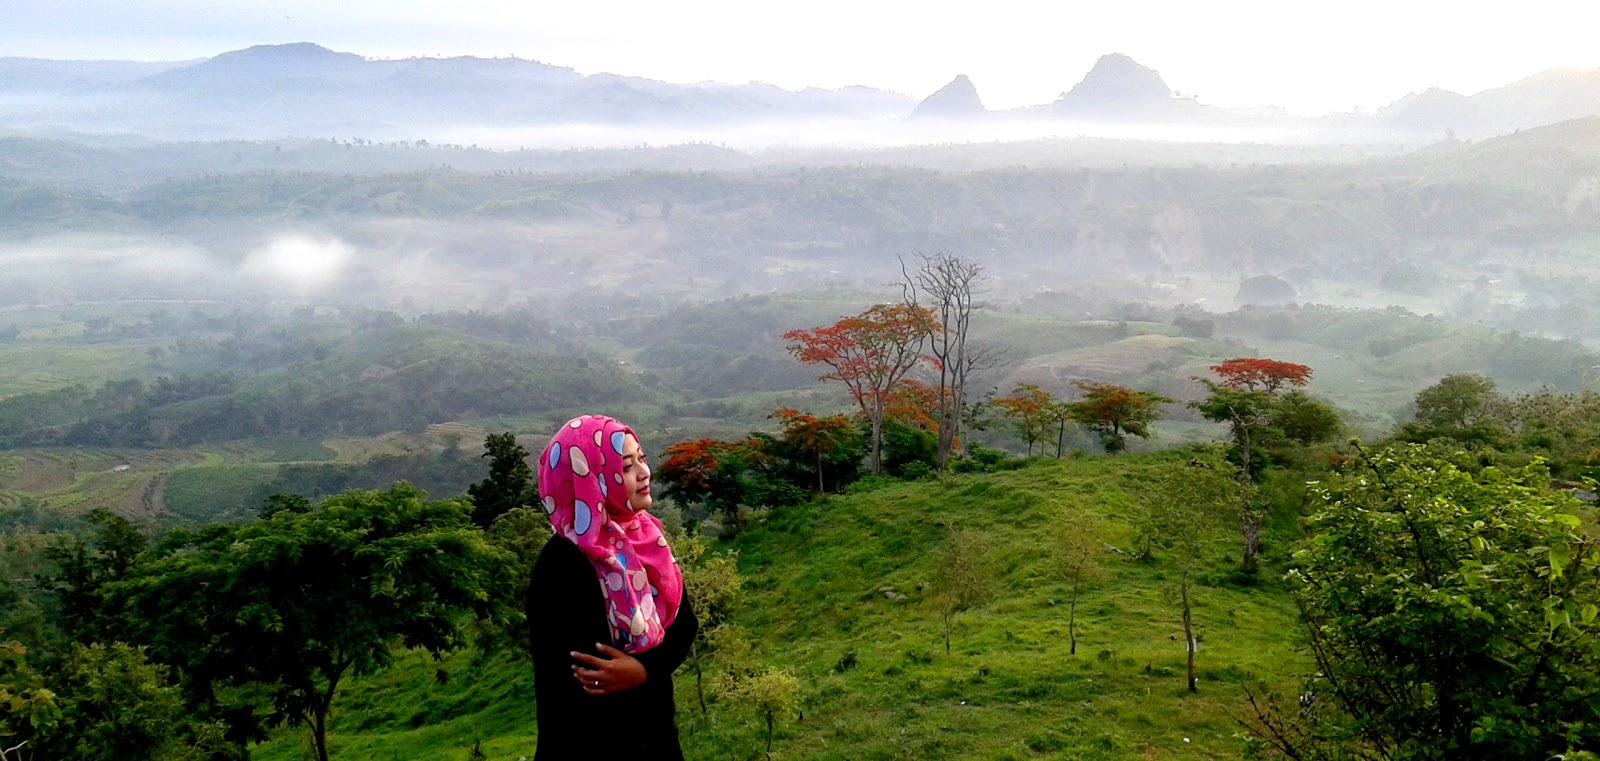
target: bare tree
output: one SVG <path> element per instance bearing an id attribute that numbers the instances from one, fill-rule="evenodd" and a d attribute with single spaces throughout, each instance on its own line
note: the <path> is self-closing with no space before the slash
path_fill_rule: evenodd
<path id="1" fill-rule="evenodd" d="M 1076 627 L 1076 609 L 1083 587 L 1100 573 L 1094 557 L 1096 545 L 1093 533 L 1081 522 L 1074 522 L 1065 532 L 1059 550 L 1063 573 L 1070 584 L 1069 609 L 1069 655 L 1075 655 L 1078 641 L 1078 631 Z"/>
<path id="2" fill-rule="evenodd" d="M 984 278 L 982 266 L 947 253 L 918 254 L 922 266 L 915 272 L 907 271 L 905 259 L 901 259 L 903 298 L 908 305 L 920 306 L 919 300 L 926 299 L 929 317 L 938 323 L 930 326 L 930 354 L 937 360 L 940 412 L 936 466 L 941 471 L 945 469 L 960 427 L 968 373 L 974 369 L 974 362 L 993 363 L 995 356 L 991 353 L 973 353 L 968 348 L 969 331 L 975 296 L 984 292 L 977 287 Z"/>

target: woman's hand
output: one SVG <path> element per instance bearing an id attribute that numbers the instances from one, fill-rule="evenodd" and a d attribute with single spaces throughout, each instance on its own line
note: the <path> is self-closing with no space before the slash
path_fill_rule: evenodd
<path id="1" fill-rule="evenodd" d="M 574 651 L 569 654 L 579 663 L 573 665 L 573 674 L 586 692 L 592 695 L 602 695 L 618 692 L 637 687 L 645 682 L 648 676 L 645 668 L 639 660 L 616 648 L 597 643 L 596 647 L 603 657 Z"/>

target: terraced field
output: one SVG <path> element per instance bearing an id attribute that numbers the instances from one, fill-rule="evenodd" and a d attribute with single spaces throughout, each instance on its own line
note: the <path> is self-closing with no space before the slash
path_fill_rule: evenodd
<path id="1" fill-rule="evenodd" d="M 109 380 L 125 378 L 148 362 L 149 345 L 139 342 L 126 342 L 111 344 L 84 344 L 72 342 L 29 342 L 23 343 L 0 344 L 0 398 L 27 393 L 57 390 L 79 383 L 92 387 Z"/>
<path id="2" fill-rule="evenodd" d="M 400 433 L 390 433 L 374 437 L 357 438 L 351 437 L 331 438 L 323 441 L 322 445 L 334 453 L 333 460 L 339 462 L 358 462 L 368 460 L 376 456 L 402 454 L 410 450 L 415 444 L 412 438 Z"/>
<path id="3" fill-rule="evenodd" d="M 1195 339 L 1155 334 L 1146 334 L 1125 338 L 1106 344 L 1080 348 L 1033 357 L 1018 369 L 1015 375 L 1016 381 L 1055 385 L 1063 385 L 1073 379 L 1088 379 L 1110 381 L 1121 380 L 1143 374 L 1157 367 L 1165 368 L 1181 364 L 1193 356 L 1198 343 Z"/>
<path id="4" fill-rule="evenodd" d="M 153 518 L 163 514 L 162 485 L 172 470 L 196 465 L 211 459 L 221 460 L 220 455 L 188 450 L 109 450 L 73 448 L 13 450 L 5 455 L 0 470 L 0 508 L 16 507 L 25 494 L 40 505 L 72 515 L 80 515 L 96 508 L 104 508 L 130 518 Z"/>

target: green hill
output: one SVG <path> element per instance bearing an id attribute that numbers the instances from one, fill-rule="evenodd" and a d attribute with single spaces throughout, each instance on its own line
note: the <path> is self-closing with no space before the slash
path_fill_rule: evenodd
<path id="1" fill-rule="evenodd" d="M 1198 636 L 1198 694 L 1186 692 L 1177 560 L 1160 551 L 1148 562 L 1132 559 L 1138 497 L 1153 476 L 1177 457 L 1169 454 L 1031 462 L 1017 470 L 893 485 L 766 513 L 726 548 L 737 549 L 746 583 L 736 622 L 747 630 L 760 662 L 788 669 L 803 682 L 802 715 L 779 718 L 774 759 L 1238 758 L 1242 684 L 1250 675 L 1282 679 L 1298 669 L 1294 610 L 1273 569 L 1294 532 L 1294 516 L 1282 516 L 1263 538 L 1268 568 L 1257 581 L 1238 578 L 1236 519 L 1221 514 L 1205 532 L 1193 595 Z M 438 664 L 410 655 L 390 674 L 353 681 L 335 706 L 333 745 L 336 758 L 466 758 L 476 740 L 489 758 L 515 759 L 532 752 L 531 667 L 508 659 L 483 662 L 464 654 L 441 665 L 449 678 L 441 685 Z M 952 530 L 979 532 L 987 544 L 987 568 L 997 587 L 991 600 L 954 617 L 952 651 L 945 655 L 941 622 L 929 588 Z M 714 701 L 707 721 L 699 718 L 692 677 L 680 672 L 678 692 L 685 749 L 689 759 L 762 758 L 764 728 L 752 710 Z M 1079 652 L 1068 655 L 1068 583 L 1062 572 L 1061 535 L 1077 524 L 1089 530 L 1099 571 L 1078 602 Z M 298 758 L 301 736 L 284 734 L 252 755 L 267 761 Z"/>

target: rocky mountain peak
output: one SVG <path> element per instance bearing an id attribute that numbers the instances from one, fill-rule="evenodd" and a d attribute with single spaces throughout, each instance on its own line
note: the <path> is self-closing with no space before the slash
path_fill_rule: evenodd
<path id="1" fill-rule="evenodd" d="M 987 112 L 974 85 L 965 74 L 957 76 L 949 83 L 919 103 L 913 112 L 913 117 L 962 117 L 982 114 Z"/>
<path id="2" fill-rule="evenodd" d="M 1058 106 L 1075 110 L 1121 110 L 1158 103 L 1166 103 L 1172 99 L 1172 92 L 1158 72 L 1140 64 L 1124 54 L 1114 53 L 1100 57 L 1088 74 L 1075 86 L 1057 101 Z"/>

